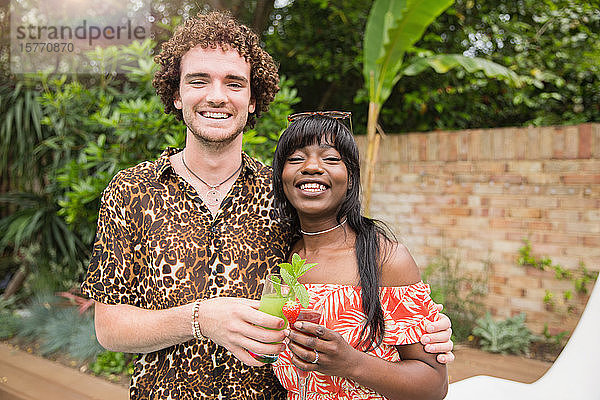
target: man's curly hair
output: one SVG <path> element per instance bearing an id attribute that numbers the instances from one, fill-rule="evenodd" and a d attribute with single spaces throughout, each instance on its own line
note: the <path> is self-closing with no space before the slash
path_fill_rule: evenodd
<path id="1" fill-rule="evenodd" d="M 251 68 L 250 77 L 251 94 L 256 103 L 255 112 L 248 116 L 247 127 L 253 127 L 258 117 L 267 110 L 279 89 L 279 79 L 277 66 L 270 55 L 259 46 L 259 37 L 247 27 L 235 21 L 229 12 L 213 11 L 206 14 L 199 14 L 194 18 L 188 20 L 176 29 L 171 39 L 163 43 L 161 52 L 153 59 L 161 68 L 154 74 L 153 85 L 165 108 L 165 113 L 175 114 L 178 119 L 183 121 L 183 112 L 176 108 L 173 103 L 180 84 L 180 65 L 183 55 L 189 50 L 199 45 L 203 48 L 213 48 L 220 47 L 225 50 L 234 49 L 249 63 Z"/>

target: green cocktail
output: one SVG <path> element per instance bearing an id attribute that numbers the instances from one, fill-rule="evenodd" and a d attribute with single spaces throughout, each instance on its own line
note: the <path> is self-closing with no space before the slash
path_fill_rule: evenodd
<path id="1" fill-rule="evenodd" d="M 260 300 L 259 311 L 261 311 L 280 318 L 285 319 L 285 317 L 282 311 L 282 307 L 289 298 L 276 294 L 271 294 L 263 295 Z"/>
<path id="2" fill-rule="evenodd" d="M 289 298 L 289 288 L 282 280 L 280 274 L 269 274 L 265 280 L 265 282 L 260 300 L 259 311 L 281 318 L 287 321 L 282 311 L 283 306 Z M 278 360 L 278 354 L 257 354 L 247 350 L 256 359 L 264 363 L 272 363 Z"/>

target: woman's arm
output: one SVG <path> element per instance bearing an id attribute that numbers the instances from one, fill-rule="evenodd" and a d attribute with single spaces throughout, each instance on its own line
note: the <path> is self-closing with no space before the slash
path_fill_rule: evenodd
<path id="1" fill-rule="evenodd" d="M 304 332 L 316 336 L 312 337 L 292 330 L 286 331 L 290 340 L 288 346 L 292 353 L 292 363 L 298 368 L 309 371 L 317 371 L 327 375 L 343 377 L 354 381 L 373 390 L 389 399 L 443 399 L 447 393 L 448 379 L 446 366 L 437 362 L 436 355 L 426 353 L 420 343 L 408 345 L 396 346 L 402 360 L 398 362 L 390 362 L 357 350 L 350 346 L 339 333 L 319 325 L 306 322 L 296 322 L 294 326 L 298 331 Z M 315 349 L 319 354 L 317 364 L 312 363 L 316 357 Z"/>

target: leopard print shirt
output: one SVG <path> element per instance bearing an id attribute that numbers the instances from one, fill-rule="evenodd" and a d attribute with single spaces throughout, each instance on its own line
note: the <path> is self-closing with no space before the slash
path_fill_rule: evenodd
<path id="1" fill-rule="evenodd" d="M 288 229 L 274 216 L 271 169 L 244 154 L 242 172 L 223 201 L 221 208 L 214 219 L 194 189 L 173 170 L 168 157 L 181 150 L 169 148 L 154 162 L 145 162 L 120 172 L 115 176 L 103 194 L 94 248 L 87 274 L 81 290 L 94 300 L 107 304 L 126 304 L 153 310 L 164 309 L 216 296 L 231 296 L 258 299 L 261 280 L 285 257 L 290 238 Z M 284 399 L 286 394 L 269 367 L 249 367 L 237 360 L 229 351 L 207 339 L 194 340 L 157 351 L 139 355 L 135 363 L 130 388 L 130 399 Z"/>

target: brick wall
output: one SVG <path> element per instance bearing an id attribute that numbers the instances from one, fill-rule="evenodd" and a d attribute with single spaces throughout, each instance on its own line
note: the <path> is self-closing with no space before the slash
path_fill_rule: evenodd
<path id="1" fill-rule="evenodd" d="M 576 270 L 583 261 L 588 269 L 598 271 L 600 267 L 600 124 L 584 124 L 577 126 L 508 128 L 408 134 L 390 134 L 383 138 L 379 153 L 372 198 L 371 215 L 390 224 L 400 239 L 404 241 L 422 268 L 441 254 L 455 256 L 464 270 L 482 271 L 485 265 L 489 266 L 487 306 L 497 318 L 507 317 L 525 310 L 529 327 L 540 333 L 547 322 L 553 332 L 574 328 L 588 296 L 574 295 L 575 312 L 567 313 L 557 304 L 553 312 L 543 301 L 547 289 L 560 298 L 564 290 L 574 290 L 571 282 L 557 280 L 552 272 L 543 272 L 519 266 L 517 260 L 524 238 L 529 238 L 534 256 L 545 256 L 566 268 Z M 363 155 L 366 148 L 366 138 L 360 135 L 357 139 Z"/>

